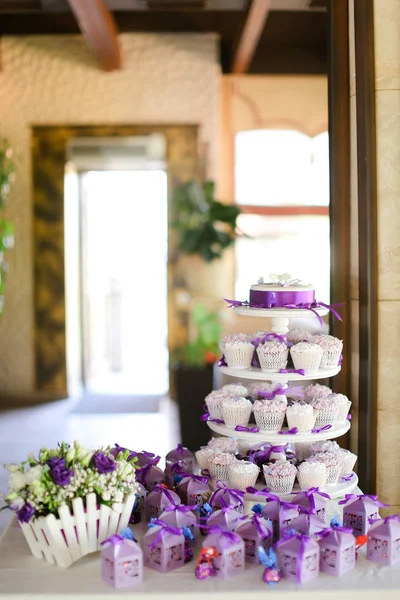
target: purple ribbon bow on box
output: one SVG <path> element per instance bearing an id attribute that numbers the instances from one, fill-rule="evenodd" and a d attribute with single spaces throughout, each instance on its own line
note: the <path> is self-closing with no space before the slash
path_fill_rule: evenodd
<path id="1" fill-rule="evenodd" d="M 197 475 L 190 472 L 181 472 L 180 475 L 182 479 L 189 478 L 193 481 L 199 481 L 197 482 L 207 483 L 209 478 L 210 477 L 208 477 L 204 475 Z"/>
<path id="2" fill-rule="evenodd" d="M 339 525 L 334 525 L 332 526 L 324 529 L 316 533 L 317 536 L 321 536 L 323 538 L 327 537 L 329 534 L 335 531 L 345 533 L 353 534 L 353 530 Z"/>
<path id="3" fill-rule="evenodd" d="M 260 337 L 253 338 L 252 343 L 255 347 L 256 348 L 260 345 L 267 341 L 271 341 L 276 340 L 280 342 L 281 343 L 285 343 L 290 348 L 293 344 L 287 340 L 286 335 L 280 335 L 272 332 Z"/>
<path id="4" fill-rule="evenodd" d="M 371 501 L 379 507 L 386 507 L 390 505 L 383 503 L 378 500 L 378 496 L 376 495 L 369 495 L 363 494 L 359 495 L 351 494 L 346 494 L 344 500 L 339 501 L 338 504 L 343 505 L 341 504 L 345 504 L 351 500 L 356 500 L 354 499 L 362 500 L 367 499 Z"/>
<path id="5" fill-rule="evenodd" d="M 158 485 L 158 484 L 154 486 L 154 490 L 152 491 L 158 491 L 164 494 L 167 498 L 171 504 L 175 504 L 175 501 L 172 495 L 171 494 L 170 490 L 169 490 L 165 487 L 162 485 Z"/>
<path id="6" fill-rule="evenodd" d="M 142 467 L 138 468 L 135 473 L 137 479 L 140 483 L 145 484 L 148 475 L 150 470 L 153 466 L 157 466 L 158 463 L 161 457 L 157 456 L 154 458 L 148 463 Z"/>
<path id="7" fill-rule="evenodd" d="M 161 528 L 157 535 L 155 537 L 150 547 L 154 549 L 156 545 L 160 542 L 164 535 L 167 533 L 178 536 L 183 535 L 183 529 L 172 527 L 168 525 L 163 521 L 159 519 L 152 519 L 147 526 L 150 528 L 160 526 Z"/>
<path id="8" fill-rule="evenodd" d="M 219 360 L 218 362 L 218 366 L 221 367 L 227 366 L 226 359 L 225 360 L 225 355 L 223 354 Z"/>
<path id="9" fill-rule="evenodd" d="M 258 514 L 256 512 L 251 518 L 251 523 L 255 525 L 257 530 L 261 537 L 261 539 L 265 539 L 270 538 L 272 534 L 269 528 L 267 533 L 262 527 L 262 523 L 266 521 L 271 522 L 269 519 L 265 519 Z"/>
<path id="10" fill-rule="evenodd" d="M 271 495 L 270 489 L 266 487 L 262 490 L 258 490 L 258 489 L 251 486 L 246 487 L 246 492 L 253 495 L 257 496 L 261 496 L 265 497 L 265 499 L 269 498 Z"/>
<path id="11" fill-rule="evenodd" d="M 116 546 L 124 544 L 125 538 L 117 534 L 114 534 L 99 544 L 102 546 L 106 544 L 112 544 L 110 545 Z"/>
<path id="12" fill-rule="evenodd" d="M 221 527 L 217 525 L 212 526 L 202 526 L 207 530 L 208 534 L 218 534 L 224 537 L 220 544 L 224 547 L 228 547 L 234 543 L 238 543 L 242 540 L 239 535 L 233 532 L 226 531 Z"/>
<path id="13" fill-rule="evenodd" d="M 318 487 L 312 487 L 305 491 L 297 492 L 295 492 L 295 495 L 301 494 L 306 496 L 308 499 L 310 504 L 310 508 L 315 512 L 315 500 L 314 495 L 318 495 L 325 498 L 329 500 L 331 499 L 329 495 L 327 493 L 320 491 Z"/>
<path id="14" fill-rule="evenodd" d="M 217 480 L 216 485 L 216 489 L 213 493 L 210 498 L 209 503 L 212 507 L 214 501 L 216 500 L 221 493 L 227 493 L 237 502 L 243 507 L 244 505 L 244 491 L 237 489 L 227 487 L 221 480 Z M 227 506 L 226 502 L 221 497 L 220 503 L 222 507 L 222 503 Z"/>
<path id="15" fill-rule="evenodd" d="M 166 512 L 180 512 L 184 514 L 197 510 L 199 508 L 198 505 L 188 505 L 178 504 L 180 505 L 175 504 L 171 504 L 164 508 L 165 513 Z"/>
<path id="16" fill-rule="evenodd" d="M 296 575 L 298 579 L 300 579 L 302 567 L 307 544 L 310 542 L 310 537 L 303 535 L 298 533 L 293 530 L 286 530 L 284 533 L 284 537 L 279 540 L 275 543 L 275 548 L 277 548 L 281 545 L 289 540 L 294 538 L 300 541 L 301 543 L 296 566 Z"/>

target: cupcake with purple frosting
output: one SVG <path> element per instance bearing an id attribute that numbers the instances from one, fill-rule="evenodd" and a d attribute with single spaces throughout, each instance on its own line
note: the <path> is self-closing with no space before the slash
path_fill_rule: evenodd
<path id="1" fill-rule="evenodd" d="M 323 427 L 329 424 L 332 425 L 338 420 L 339 408 L 339 404 L 333 396 L 329 396 L 325 398 L 315 399 L 310 400 L 310 404 L 313 408 L 316 419 L 315 422 L 315 427 L 318 428 Z"/>
<path id="2" fill-rule="evenodd" d="M 237 462 L 235 457 L 233 454 L 224 452 L 226 453 L 217 453 L 209 457 L 208 462 L 208 466 L 211 476 L 226 483 L 228 482 L 229 478 L 229 467 Z"/>
<path id="3" fill-rule="evenodd" d="M 266 485 L 272 493 L 289 494 L 292 492 L 297 472 L 296 467 L 287 461 L 279 461 L 262 466 Z"/>
<path id="4" fill-rule="evenodd" d="M 206 406 L 211 418 L 214 419 L 221 419 L 222 421 L 222 416 L 221 407 L 223 400 L 227 398 L 227 394 L 221 390 L 214 390 L 206 396 L 205 401 Z"/>
<path id="5" fill-rule="evenodd" d="M 247 387 L 245 386 L 241 383 L 231 383 L 224 385 L 220 390 L 220 392 L 222 392 L 229 396 L 240 396 L 247 397 L 249 394 Z"/>
<path id="6" fill-rule="evenodd" d="M 281 369 L 286 368 L 288 356 L 288 349 L 286 344 L 277 340 L 272 340 L 270 341 L 265 341 L 257 346 L 256 350 L 262 371 L 267 372 L 277 372 Z"/>
<path id="7" fill-rule="evenodd" d="M 325 465 L 327 469 L 327 477 L 326 484 L 333 484 L 337 483 L 340 475 L 341 469 L 341 462 L 339 457 L 337 453 L 326 452 L 322 452 L 314 455 L 306 459 L 306 461 L 311 463 L 316 462 L 321 463 Z"/>
<path id="8" fill-rule="evenodd" d="M 323 398 L 328 396 L 332 393 L 332 389 L 327 386 L 316 383 L 317 384 L 311 384 L 305 387 L 304 392 L 304 399 L 307 403 L 314 398 Z"/>
<path id="9" fill-rule="evenodd" d="M 251 365 L 254 353 L 254 348 L 251 336 L 240 333 L 238 334 L 231 334 L 223 338 L 221 342 L 221 348 L 227 364 L 229 368 L 240 369 L 247 369 L 251 367 Z"/>
<path id="10" fill-rule="evenodd" d="M 345 422 L 351 406 L 351 402 L 348 397 L 343 394 L 337 394 L 333 393 L 327 397 L 333 399 L 337 402 L 339 407 L 338 418 L 338 422 Z"/>
<path id="11" fill-rule="evenodd" d="M 221 407 L 222 417 L 226 426 L 230 428 L 234 428 L 238 425 L 243 426 L 247 426 L 252 412 L 252 403 L 248 399 L 238 396 L 231 396 L 223 400 Z"/>
<path id="12" fill-rule="evenodd" d="M 294 402 L 289 406 L 287 407 L 286 414 L 289 429 L 296 427 L 300 433 L 301 432 L 309 431 L 314 427 L 315 419 L 314 410 L 310 405 L 298 402 Z"/>
<path id="13" fill-rule="evenodd" d="M 256 423 L 260 431 L 276 432 L 280 430 L 282 427 L 285 416 L 287 405 L 285 401 L 281 399 L 276 398 L 272 400 L 256 400 L 253 405 L 253 410 Z"/>
<path id="14" fill-rule="evenodd" d="M 329 335 L 318 335 L 313 338 L 313 342 L 321 347 L 323 351 L 323 354 L 321 362 L 321 368 L 330 368 L 338 366 L 338 365 L 343 348 L 343 341 L 333 336 Z"/>
<path id="15" fill-rule="evenodd" d="M 320 368 L 323 352 L 322 348 L 317 344 L 309 342 L 299 342 L 291 347 L 290 352 L 293 363 L 296 370 L 302 369 L 308 374 L 317 372 Z"/>

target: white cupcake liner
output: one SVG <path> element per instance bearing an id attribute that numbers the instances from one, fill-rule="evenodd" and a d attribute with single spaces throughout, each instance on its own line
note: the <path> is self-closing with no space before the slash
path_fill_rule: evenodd
<path id="1" fill-rule="evenodd" d="M 226 362 L 229 368 L 244 369 L 250 368 L 254 353 L 254 346 L 250 343 L 243 342 L 242 344 L 238 343 L 226 345 L 224 348 L 224 354 Z"/>
<path id="2" fill-rule="evenodd" d="M 217 465 L 210 462 L 208 462 L 208 468 L 212 477 L 213 477 L 224 482 L 224 483 L 228 483 L 229 477 L 229 472 L 228 474 L 229 466 L 231 465 Z"/>
<path id="3" fill-rule="evenodd" d="M 340 476 L 344 476 L 348 475 L 353 472 L 354 467 L 356 462 L 358 458 L 358 456 L 350 452 L 346 453 L 340 453 L 341 463 L 341 467 Z"/>
<path id="4" fill-rule="evenodd" d="M 245 491 L 247 487 L 251 486 L 254 487 L 256 483 L 259 473 L 259 468 L 252 463 L 246 463 L 249 467 L 249 471 L 248 473 L 238 471 L 241 467 L 239 460 L 239 465 L 233 465 L 229 466 L 228 471 L 228 479 L 230 488 L 239 489 Z"/>
<path id="5" fill-rule="evenodd" d="M 238 425 L 247 426 L 251 415 L 252 410 L 252 406 L 249 401 L 249 405 L 233 406 L 222 406 L 221 408 L 222 418 L 226 426 L 230 428 L 234 428 Z"/>
<path id="6" fill-rule="evenodd" d="M 338 407 L 333 407 L 325 409 L 318 409 L 314 408 L 315 420 L 315 428 L 323 427 L 329 424 L 333 425 L 338 419 L 338 411 L 339 411 Z"/>
<path id="7" fill-rule="evenodd" d="M 205 403 L 206 403 L 209 414 L 212 419 L 222 419 L 221 405 L 214 405 L 212 406 L 208 404 L 206 399 Z"/>
<path id="8" fill-rule="evenodd" d="M 263 468 L 266 487 L 270 488 L 271 493 L 290 494 L 292 492 L 296 475 L 295 472 L 292 476 L 279 477 L 281 476 L 268 475 L 265 471 L 265 467 L 269 468 L 267 464 Z"/>
<path id="9" fill-rule="evenodd" d="M 286 414 L 289 429 L 296 427 L 300 433 L 301 432 L 309 431 L 314 428 L 315 419 L 315 415 L 311 414 L 312 415 L 303 415 L 295 414 L 288 412 Z"/>
<path id="10" fill-rule="evenodd" d="M 307 490 L 313 487 L 323 487 L 327 482 L 327 475 L 320 474 L 306 475 L 299 473 L 297 477 L 301 490 Z"/>
<path id="11" fill-rule="evenodd" d="M 321 363 L 321 368 L 327 368 L 334 367 L 338 366 L 339 361 L 342 351 L 342 349 L 334 351 L 329 351 L 324 349 L 322 358 Z"/>
<path id="12" fill-rule="evenodd" d="M 285 410 L 280 412 L 254 412 L 255 421 L 260 431 L 276 432 L 281 430 L 283 423 L 285 415 Z"/>
<path id="13" fill-rule="evenodd" d="M 257 353 L 262 371 L 269 372 L 277 372 L 281 369 L 285 369 L 287 365 L 288 353 L 288 349 L 281 351 L 283 352 L 272 354 L 267 351 L 266 352 L 262 346 L 258 346 Z"/>
<path id="14" fill-rule="evenodd" d="M 350 400 L 348 401 L 340 404 L 339 407 L 338 412 L 338 416 L 337 420 L 340 422 L 344 422 L 347 420 L 347 416 L 349 412 L 351 405 L 352 404 Z"/>
<path id="15" fill-rule="evenodd" d="M 208 458 L 215 454 L 214 449 L 205 448 L 199 450 L 195 452 L 195 456 L 198 464 L 201 470 L 208 469 Z"/>
<path id="16" fill-rule="evenodd" d="M 303 369 L 307 373 L 313 373 L 318 371 L 320 367 L 321 363 L 322 355 L 322 349 L 321 353 L 315 352 L 302 353 L 298 352 L 291 352 L 291 356 L 293 361 L 294 367 L 297 371 L 299 369 Z"/>
<path id="17" fill-rule="evenodd" d="M 338 482 L 340 475 L 342 466 L 340 464 L 336 466 L 327 466 L 328 476 L 327 474 L 327 479 L 326 483 L 329 484 L 334 484 Z"/>

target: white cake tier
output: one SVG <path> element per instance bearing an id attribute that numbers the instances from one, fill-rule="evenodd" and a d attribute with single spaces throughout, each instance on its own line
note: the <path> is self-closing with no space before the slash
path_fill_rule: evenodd
<path id="1" fill-rule="evenodd" d="M 247 306 L 234 306 L 233 309 L 236 314 L 249 317 L 279 318 L 287 318 L 289 319 L 294 318 L 317 317 L 310 309 L 296 309 L 274 308 L 255 308 Z M 330 311 L 326 308 L 317 308 L 313 310 L 320 316 L 325 316 Z"/>
<path id="2" fill-rule="evenodd" d="M 330 368 L 320 369 L 315 373 L 311 373 L 303 375 L 296 373 L 265 372 L 258 368 L 252 367 L 248 369 L 238 369 L 227 367 L 220 367 L 221 373 L 242 379 L 247 379 L 268 381 L 275 382 L 300 381 L 299 382 L 311 380 L 323 379 L 332 377 L 336 375 L 341 371 L 341 366 Z"/>
<path id="3" fill-rule="evenodd" d="M 239 432 L 232 428 L 230 428 L 223 424 L 219 424 L 208 420 L 207 423 L 211 430 L 223 436 L 237 438 L 252 441 L 254 441 L 254 445 L 260 442 L 267 442 L 284 444 L 289 443 L 294 444 L 302 442 L 312 442 L 337 438 L 345 434 L 350 428 L 350 423 L 348 420 L 344 423 L 333 424 L 331 428 L 318 433 L 304 432 L 299 432 L 296 434 L 285 434 L 265 432 Z M 281 431 L 288 431 L 288 427 L 284 427 Z"/>

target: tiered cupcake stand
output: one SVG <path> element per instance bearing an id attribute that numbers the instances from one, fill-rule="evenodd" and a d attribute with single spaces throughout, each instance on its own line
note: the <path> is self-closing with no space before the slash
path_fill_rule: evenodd
<path id="1" fill-rule="evenodd" d="M 333 439 L 344 435 L 350 428 L 350 420 L 343 423 L 334 424 L 331 428 L 318 433 L 300 432 L 294 435 L 286 434 L 288 428 L 283 428 L 281 433 L 255 432 L 239 432 L 222 424 L 211 421 L 207 422 L 211 430 L 221 435 L 241 439 L 247 442 L 254 441 L 254 445 L 263 442 L 267 442 L 278 445 L 289 443 L 296 449 L 296 444 L 311 443 L 317 441 Z M 293 381 L 300 382 L 330 378 L 338 374 L 342 370 L 340 366 L 329 368 L 321 369 L 316 373 L 301 375 L 297 373 L 279 373 L 263 372 L 260 368 L 239 369 L 224 366 L 220 367 L 222 373 L 236 378 L 275 382 L 286 384 Z M 310 311 L 306 309 L 258 309 L 245 306 L 236 306 L 232 309 L 240 316 L 272 318 L 272 324 L 271 331 L 279 335 L 283 335 L 288 333 L 289 320 L 293 318 L 302 318 L 310 316 Z M 337 499 L 353 491 L 358 485 L 358 476 L 353 472 L 350 476 L 339 480 L 338 484 L 328 484 L 320 490 L 328 493 L 331 499 Z M 260 497 L 253 494 L 245 494 L 245 500 L 249 502 L 260 502 Z M 301 488 L 296 484 L 291 495 L 275 494 L 288 499 Z M 314 310 L 320 316 L 328 315 L 328 309 L 320 308 Z M 276 395 L 277 398 L 287 398 L 282 395 Z M 262 485 L 257 485 L 258 489 L 263 489 Z"/>

